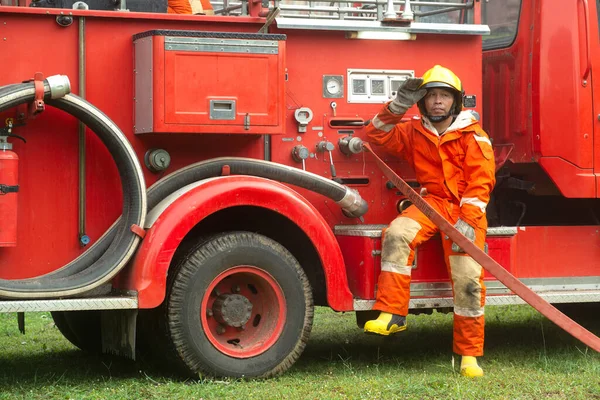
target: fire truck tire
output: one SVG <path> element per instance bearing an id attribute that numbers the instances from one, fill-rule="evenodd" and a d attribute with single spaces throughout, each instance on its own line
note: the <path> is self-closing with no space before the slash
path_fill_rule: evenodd
<path id="1" fill-rule="evenodd" d="M 259 234 L 247 232 L 231 232 L 212 237 L 191 250 L 170 276 L 170 285 L 165 307 L 169 344 L 187 370 L 196 376 L 200 375 L 243 378 L 268 377 L 280 374 L 290 368 L 299 357 L 308 341 L 313 321 L 314 308 L 311 288 L 307 278 L 299 263 L 288 250 L 275 241 Z"/>
<path id="2" fill-rule="evenodd" d="M 67 312 L 61 311 L 53 311 L 51 314 L 56 326 L 64 337 L 73 345 L 86 352 L 94 354 L 100 354 L 102 349 L 100 319 L 100 311 L 71 311 Z"/>

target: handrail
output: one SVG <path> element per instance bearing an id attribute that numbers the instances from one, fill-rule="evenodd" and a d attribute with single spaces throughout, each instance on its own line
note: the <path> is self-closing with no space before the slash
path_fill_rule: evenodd
<path id="1" fill-rule="evenodd" d="M 589 33 L 589 11 L 588 0 L 582 0 L 582 2 L 584 9 L 585 32 L 586 45 L 585 49 L 586 53 L 586 57 L 585 68 L 582 74 L 582 85 L 585 86 L 587 85 L 587 79 L 591 70 L 590 46 Z"/>
<path id="2" fill-rule="evenodd" d="M 356 1 L 344 0 L 322 1 L 305 0 L 301 1 L 271 0 L 269 10 L 278 7 L 281 11 L 278 18 L 340 19 L 365 20 L 381 21 L 388 5 L 386 0 L 368 0 Z M 418 18 L 447 13 L 453 11 L 474 9 L 474 0 L 462 2 L 452 1 L 443 2 L 425 1 L 411 1 L 410 5 L 414 10 L 414 16 Z M 212 2 L 215 9 L 215 14 L 229 15 L 232 11 L 237 15 L 235 11 L 240 10 L 242 14 L 248 0 L 234 1 L 223 0 Z M 393 12 L 400 13 L 407 0 L 392 1 L 394 8 Z M 437 7 L 437 9 L 420 9 L 423 7 Z"/>

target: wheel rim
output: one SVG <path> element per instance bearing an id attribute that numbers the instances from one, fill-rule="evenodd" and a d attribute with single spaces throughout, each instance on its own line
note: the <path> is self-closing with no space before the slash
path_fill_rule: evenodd
<path id="1" fill-rule="evenodd" d="M 282 289 L 272 276 L 265 271 L 253 266 L 244 265 L 231 268 L 218 275 L 210 284 L 202 300 L 200 315 L 203 331 L 213 346 L 226 355 L 238 358 L 249 358 L 260 354 L 268 350 L 278 339 L 282 332 L 287 313 L 285 299 Z"/>

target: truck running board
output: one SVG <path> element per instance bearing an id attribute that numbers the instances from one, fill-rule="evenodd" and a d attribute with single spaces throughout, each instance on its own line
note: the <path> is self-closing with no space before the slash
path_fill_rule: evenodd
<path id="1" fill-rule="evenodd" d="M 550 303 L 559 303 L 563 304 L 572 303 L 600 302 L 600 290 L 591 290 L 572 293 L 559 292 L 561 291 L 538 293 L 539 297 Z M 409 305 L 409 309 L 413 311 L 435 308 L 453 308 L 453 297 L 429 297 L 427 298 L 411 298 Z M 516 305 L 527 304 L 524 300 L 518 296 L 514 295 L 501 295 L 499 296 L 486 296 L 486 306 L 497 306 Z M 353 303 L 355 311 L 363 311 L 372 310 L 375 300 L 365 300 L 355 299 Z"/>
<path id="2" fill-rule="evenodd" d="M 484 268 L 493 275 L 502 283 L 527 303 L 567 332 L 594 350 L 600 353 L 600 338 L 595 335 L 565 315 L 537 294 L 531 290 L 499 264 L 480 249 L 456 229 L 444 218 L 438 213 L 416 192 L 374 153 L 370 145 L 365 143 L 363 148 L 372 154 L 383 173 L 408 199 L 450 238 Z"/>
<path id="3" fill-rule="evenodd" d="M 17 312 L 63 311 L 100 310 L 131 309 L 138 309 L 138 297 L 128 296 L 126 297 L 108 297 L 86 298 L 68 299 L 46 300 L 27 300 L 5 301 L 0 301 L 0 313 Z"/>

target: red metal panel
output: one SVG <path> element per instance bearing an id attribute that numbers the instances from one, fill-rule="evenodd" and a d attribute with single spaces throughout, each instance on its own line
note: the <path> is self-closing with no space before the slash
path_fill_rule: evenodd
<path id="1" fill-rule="evenodd" d="M 582 75 L 583 64 L 587 63 L 586 56 L 586 36 L 583 12 L 580 6 L 582 2 L 572 2 L 570 6 L 564 7 L 564 3 L 558 0 L 540 2 L 541 11 L 540 28 L 540 73 L 539 92 L 540 98 L 539 109 L 534 109 L 540 116 L 540 155 L 560 157 L 580 168 L 593 168 L 592 111 L 592 87 Z M 598 32 L 588 39 L 597 42 Z"/>
<path id="2" fill-rule="evenodd" d="M 278 89 L 283 82 L 283 74 L 278 71 L 278 59 L 277 55 L 253 54 L 230 54 L 177 51 L 165 51 L 166 92 L 165 101 L 166 110 L 165 119 L 166 124 L 199 125 L 238 125 L 238 133 L 248 133 L 243 129 L 245 115 L 249 113 L 251 125 L 277 125 L 279 118 L 279 109 L 282 102 L 278 97 Z M 236 120 L 215 120 L 210 118 L 209 100 L 233 100 L 236 104 Z M 211 127 L 212 131 L 219 128 Z"/>
<path id="3" fill-rule="evenodd" d="M 441 238 L 437 236 L 417 248 L 417 266 L 412 272 L 412 282 L 416 283 L 423 282 L 449 282 L 449 278 L 446 265 L 443 258 L 443 254 L 441 242 Z M 511 273 L 512 271 L 512 254 L 514 246 L 514 237 L 494 237 L 486 238 L 488 249 L 488 255 L 495 260 Z M 485 279 L 493 279 L 493 277 L 486 271 Z"/>
<path id="4" fill-rule="evenodd" d="M 600 269 L 595 261 L 600 257 L 600 234 L 597 227 L 569 226 L 565 227 L 525 227 L 519 228 L 517 235 L 512 237 L 487 237 L 489 255 L 512 274 L 520 278 L 528 278 L 594 276 L 600 275 Z M 417 267 L 412 274 L 413 282 L 434 282 L 449 281 L 443 259 L 439 236 L 427 242 L 418 248 L 417 255 Z M 486 271 L 486 278 L 491 279 L 490 275 Z"/>
<path id="5" fill-rule="evenodd" d="M 381 256 L 373 253 L 381 250 L 381 242 L 380 238 L 375 238 L 359 236 L 346 236 L 338 235 L 337 239 L 344 257 L 349 288 L 354 296 L 361 299 L 374 299 L 375 297 L 377 278 L 380 272 Z"/>
<path id="6" fill-rule="evenodd" d="M 284 87 L 285 67 L 285 41 L 278 41 L 278 54 L 228 53 L 220 53 L 200 51 L 165 50 L 164 36 L 152 36 L 153 44 L 153 65 L 148 67 L 153 70 L 153 82 L 154 102 L 153 119 L 154 123 L 153 132 L 205 133 L 237 133 L 241 134 L 264 133 L 278 134 L 283 132 L 283 126 L 285 115 Z M 228 100 L 235 101 L 236 115 L 234 120 L 211 120 L 209 104 L 211 100 Z M 247 115 L 249 119 L 249 126 L 245 125 Z"/>
<path id="7" fill-rule="evenodd" d="M 514 144 L 515 148 L 510 158 L 513 162 L 531 162 L 534 155 L 534 147 L 539 141 L 533 140 L 539 131 L 539 125 L 533 124 L 532 103 L 532 95 L 535 99 L 536 93 L 532 91 L 532 85 L 536 81 L 534 76 L 535 70 L 531 65 L 538 60 L 537 54 L 532 48 L 535 44 L 534 36 L 538 31 L 530 29 L 538 24 L 536 19 L 539 15 L 533 3 L 528 1 L 523 1 L 519 17 L 518 34 L 514 42 L 510 47 L 483 52 L 483 127 L 493 139 L 495 145 L 502 144 Z M 486 7 L 506 7 L 500 2 L 490 2 Z"/>
<path id="8" fill-rule="evenodd" d="M 600 46 L 597 45 L 596 39 L 600 28 L 597 17 L 600 11 L 598 2 L 587 1 L 588 9 L 583 11 L 587 11 L 588 32 L 588 36 L 591 67 L 591 77 L 596 77 L 595 79 L 591 79 L 592 89 L 595 93 L 593 97 L 593 115 L 597 117 L 593 119 L 593 126 L 594 130 L 593 134 L 594 146 L 594 171 L 597 175 L 600 171 L 600 120 L 598 117 L 600 114 L 600 96 L 597 95 L 600 93 L 600 79 L 596 78 L 600 76 Z M 600 177 L 597 177 L 597 189 L 596 194 L 600 195 Z"/>
<path id="9" fill-rule="evenodd" d="M 562 160 L 551 159 L 540 162 L 565 196 L 572 197 L 595 197 L 597 192 L 592 169 L 594 165 L 594 124 L 598 125 L 592 109 L 592 92 L 591 75 L 586 73 L 587 65 L 600 56 L 597 46 L 591 46 L 590 41 L 596 43 L 598 34 L 593 2 L 576 1 L 566 4 L 557 0 L 541 1 L 522 1 L 516 40 L 510 47 L 483 52 L 484 76 L 483 83 L 484 97 L 484 129 L 488 130 L 496 145 L 515 145 L 509 160 L 518 163 L 533 163 L 541 157 L 554 157 Z"/>
<path id="10" fill-rule="evenodd" d="M 600 276 L 600 268 L 597 261 L 600 257 L 600 234 L 597 226 L 568 226 L 558 227 L 521 227 L 517 235 L 515 259 L 516 263 L 513 274 L 520 278 L 568 277 L 585 276 Z"/>
<path id="11" fill-rule="evenodd" d="M 591 168 L 587 169 L 581 169 L 564 159 L 556 157 L 540 157 L 539 163 L 552 179 L 561 192 L 565 197 L 576 198 L 591 198 L 596 197 L 596 178 Z"/>
<path id="12" fill-rule="evenodd" d="M 349 287 L 355 297 L 362 299 L 374 299 L 377 281 L 380 272 L 381 256 L 373 257 L 373 250 L 381 250 L 381 237 L 375 237 L 338 235 L 337 239 L 345 259 Z M 449 282 L 449 278 L 446 265 L 444 261 L 440 236 L 437 235 L 417 248 L 416 266 L 412 271 L 412 283 Z M 504 237 L 495 236 L 487 238 L 488 254 L 508 271 L 513 273 L 516 237 Z M 486 272 L 485 279 L 489 280 L 494 279 L 490 274 Z"/>
<path id="13" fill-rule="evenodd" d="M 75 258 L 79 253 L 77 231 L 77 125 L 75 120 L 48 106 L 45 111 L 32 120 L 27 120 L 27 127 L 15 127 L 12 132 L 27 138 L 27 143 L 9 138 L 14 146 L 13 151 L 19 155 L 19 201 L 17 218 L 19 222 L 17 247 L 0 249 L 0 277 L 4 279 L 27 278 L 51 271 Z M 0 85 L 19 82 L 31 78 L 36 71 L 42 71 L 46 76 L 63 73 L 76 78 L 77 66 L 77 53 L 72 50 L 77 48 L 77 30 L 60 28 L 55 21 L 56 15 L 43 16 L 39 10 L 33 15 L 3 13 L 1 51 L 11 65 L 0 77 Z M 18 111 L 14 109 L 0 116 L 1 124 L 8 117 L 13 117 L 18 125 Z M 73 90 L 77 93 L 77 80 L 71 78 Z M 0 12 L 15 8 L 2 6 Z M 53 54 L 49 56 L 47 52 L 50 48 Z"/>
<path id="14" fill-rule="evenodd" d="M 132 267 L 124 277 L 124 288 L 138 290 L 140 308 L 150 308 L 158 306 L 165 297 L 167 271 L 176 248 L 190 230 L 204 218 L 218 211 L 229 207 L 247 205 L 268 208 L 288 218 L 302 229 L 312 242 L 320 257 L 325 272 L 328 304 L 337 311 L 347 311 L 353 309 L 352 295 L 348 289 L 342 254 L 331 229 L 326 223 L 315 208 L 298 194 L 282 184 L 260 178 L 251 177 L 230 176 L 210 181 L 187 192 L 168 207 L 149 230 L 139 249 Z"/>

